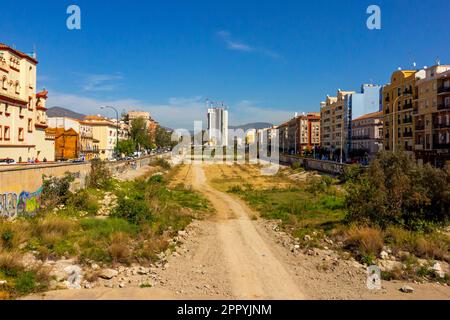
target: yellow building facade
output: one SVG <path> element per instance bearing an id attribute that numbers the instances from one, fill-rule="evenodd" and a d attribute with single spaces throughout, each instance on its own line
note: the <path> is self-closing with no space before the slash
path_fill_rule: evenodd
<path id="1" fill-rule="evenodd" d="M 8 158 L 13 159 L 17 162 L 26 162 L 29 160 L 50 161 L 54 161 L 54 141 L 53 136 L 46 134 L 47 123 L 46 110 L 47 91 L 42 91 L 36 94 L 36 69 L 38 62 L 35 58 L 25 54 L 6 45 L 0 43 L 0 158 Z"/>

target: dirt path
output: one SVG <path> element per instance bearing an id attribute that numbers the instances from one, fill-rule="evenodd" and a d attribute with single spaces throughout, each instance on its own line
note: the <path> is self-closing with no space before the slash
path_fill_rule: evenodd
<path id="1" fill-rule="evenodd" d="M 261 237 L 250 218 L 253 214 L 248 208 L 232 197 L 211 187 L 207 183 L 202 167 L 198 165 L 192 166 L 193 174 L 193 184 L 194 188 L 204 193 L 214 206 L 217 211 L 216 219 L 216 241 L 210 244 L 221 248 L 223 255 L 222 262 L 227 268 L 233 296 L 239 299 L 304 299 L 305 297 L 301 289 L 295 283 L 283 263 L 278 260 L 273 253 L 274 248 Z"/>
<path id="2" fill-rule="evenodd" d="M 450 291 L 448 287 L 430 284 L 411 284 L 415 289 L 414 294 L 402 294 L 398 289 L 404 284 L 395 282 L 384 282 L 382 290 L 368 290 L 366 286 L 367 273 L 362 266 L 354 266 L 355 262 L 340 259 L 331 251 L 313 255 L 307 255 L 300 252 L 292 252 L 283 245 L 285 237 L 282 233 L 275 232 L 272 224 L 262 219 L 252 219 L 256 214 L 240 200 L 224 192 L 219 191 L 208 184 L 203 167 L 199 165 L 183 166 L 174 180 L 190 184 L 208 198 L 216 209 L 216 213 L 207 220 L 196 221 L 188 227 L 188 236 L 182 238 L 182 244 L 172 256 L 168 257 L 168 262 L 165 267 L 154 270 L 155 281 L 152 288 L 127 287 L 123 289 L 100 288 L 85 290 L 69 290 L 49 292 L 42 296 L 33 296 L 28 298 L 61 299 L 450 299 Z"/>

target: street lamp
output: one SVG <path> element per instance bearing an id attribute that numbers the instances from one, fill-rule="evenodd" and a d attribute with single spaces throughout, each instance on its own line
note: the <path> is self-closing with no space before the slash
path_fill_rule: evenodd
<path id="1" fill-rule="evenodd" d="M 117 119 L 116 126 L 116 148 L 115 152 L 117 156 L 118 153 L 118 149 L 119 137 L 119 113 L 116 108 L 115 108 L 111 106 L 102 106 L 101 108 L 102 110 L 107 109 L 111 109 L 115 111 L 116 115 L 116 121 Z"/>

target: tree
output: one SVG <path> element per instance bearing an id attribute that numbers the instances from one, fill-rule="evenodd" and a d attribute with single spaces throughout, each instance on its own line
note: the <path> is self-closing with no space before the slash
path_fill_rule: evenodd
<path id="1" fill-rule="evenodd" d="M 129 156 L 133 154 L 135 150 L 136 147 L 133 141 L 131 140 L 120 140 L 116 149 L 116 152 L 121 155 L 124 154 L 125 156 Z"/>
<path id="2" fill-rule="evenodd" d="M 147 128 L 145 119 L 142 118 L 132 119 L 130 133 L 131 139 L 134 143 L 135 148 L 139 150 L 144 149 L 146 149 L 150 147 L 150 142 L 149 133 Z"/>
<path id="3" fill-rule="evenodd" d="M 447 168 L 443 170 L 434 168 L 429 165 L 422 166 L 418 165 L 403 152 L 394 153 L 388 152 L 380 152 L 367 171 L 359 175 L 352 175 L 348 184 L 348 194 L 346 200 L 346 204 L 348 211 L 348 220 L 358 222 L 375 224 L 384 227 L 394 224 L 417 230 L 421 229 L 429 223 L 444 223 L 450 221 L 450 173 Z"/>
<path id="4" fill-rule="evenodd" d="M 159 125 L 156 129 L 156 133 L 155 140 L 157 146 L 160 147 L 172 147 L 174 146 L 174 142 L 172 142 L 171 137 L 172 136 L 171 132 L 165 129 L 160 126 Z"/>

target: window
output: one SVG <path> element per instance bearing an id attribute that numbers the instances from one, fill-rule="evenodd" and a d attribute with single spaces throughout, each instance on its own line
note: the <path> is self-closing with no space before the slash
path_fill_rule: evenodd
<path id="1" fill-rule="evenodd" d="M 30 117 L 28 120 L 28 132 L 31 133 L 33 132 L 32 124 L 32 120 Z"/>
<path id="2" fill-rule="evenodd" d="M 6 77 L 7 76 L 3 77 L 2 82 L 2 88 L 5 90 L 7 90 L 7 79 Z"/>
<path id="3" fill-rule="evenodd" d="M 0 126 L 0 141 L 4 139 L 2 137 L 3 135 L 3 130 L 1 129 L 3 129 L 1 125 Z"/>
<path id="4" fill-rule="evenodd" d="M 6 103 L 5 106 L 5 116 L 9 116 L 10 115 L 9 110 L 9 104 Z"/>
<path id="5" fill-rule="evenodd" d="M 4 140 L 8 140 L 6 141 L 10 140 L 10 127 L 6 126 L 5 125 L 4 132 Z"/>
<path id="6" fill-rule="evenodd" d="M 15 93 L 18 94 L 20 93 L 20 85 L 18 81 L 15 83 Z"/>
<path id="7" fill-rule="evenodd" d="M 24 130 L 23 128 L 19 128 L 18 131 L 18 140 L 20 141 L 24 141 Z"/>

